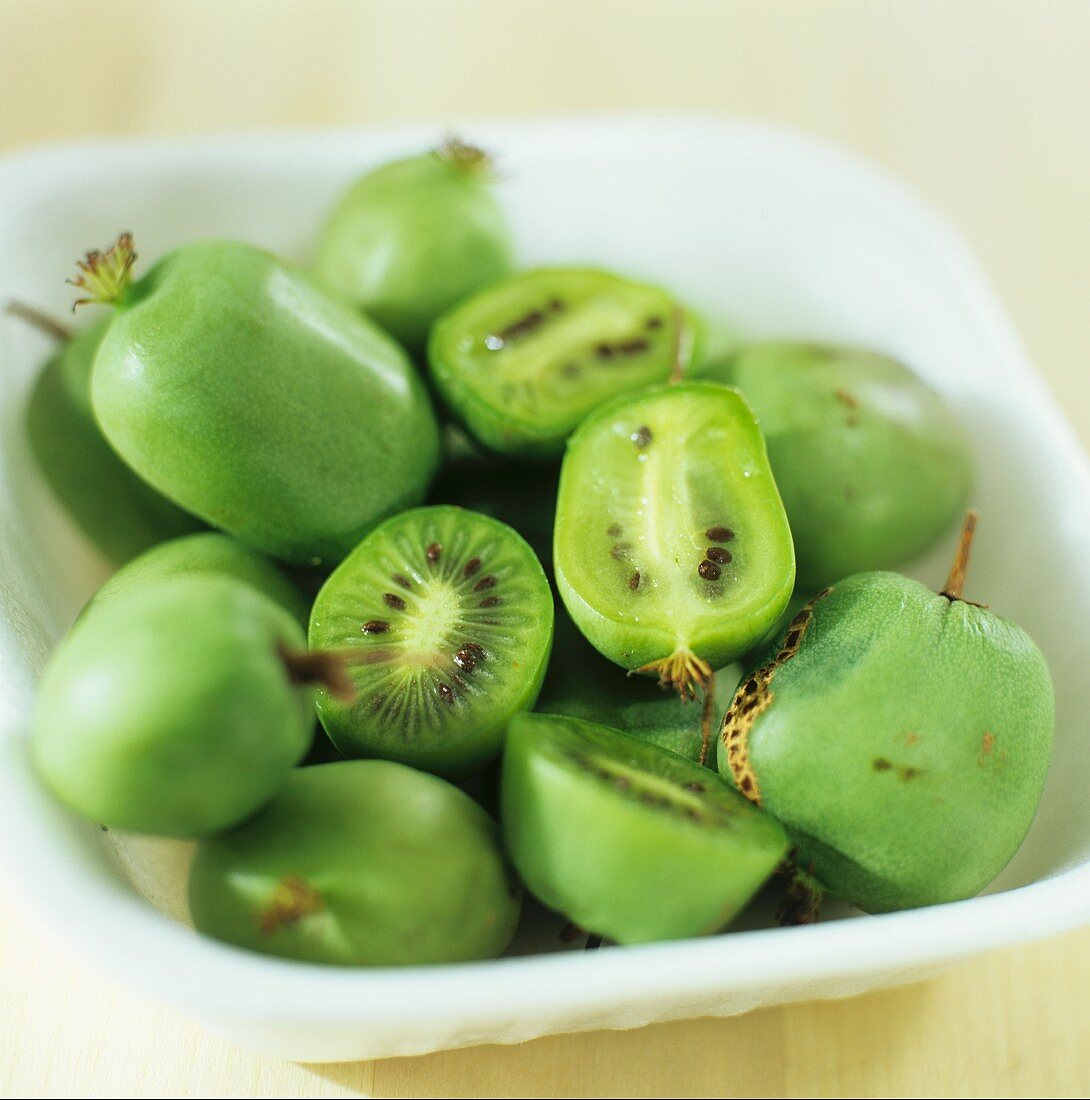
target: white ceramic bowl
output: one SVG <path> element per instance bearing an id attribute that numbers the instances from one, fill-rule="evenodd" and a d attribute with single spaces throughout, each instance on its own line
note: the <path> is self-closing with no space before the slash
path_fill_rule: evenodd
<path id="1" fill-rule="evenodd" d="M 1055 758 L 1042 807 L 1025 846 L 986 897 L 922 910 L 787 929 L 757 928 L 698 940 L 415 969 L 349 971 L 271 960 L 207 941 L 155 909 L 179 912 L 184 851 L 163 842 L 118 841 L 67 814 L 42 792 L 28 764 L 25 735 L 37 677 L 52 643 L 102 575 L 102 566 L 49 499 L 26 459 L 18 424 L 22 392 L 48 345 L 10 318 L 0 323 L 2 454 L 0 493 L 0 876 L 61 942 L 241 1043 L 287 1059 L 336 1060 L 410 1053 L 484 1042 L 515 1042 L 547 1033 L 721 1014 L 797 999 L 838 997 L 925 976 L 959 957 L 1057 932 L 1090 919 L 1090 760 L 1082 724 L 1090 699 L 1084 656 L 1090 642 L 1090 484 L 1085 456 L 1022 350 L 974 262 L 945 223 L 880 172 L 808 139 L 763 126 L 703 119 L 654 117 L 473 125 L 467 135 L 501 154 L 501 189 L 526 263 L 588 261 L 655 278 L 750 336 L 793 335 L 873 344 L 905 359 L 947 395 L 971 431 L 980 468 L 975 502 L 983 513 L 968 591 L 1029 629 L 1051 662 L 1059 704 Z M 63 282 L 79 252 L 132 228 L 145 260 L 195 236 L 233 235 L 302 257 L 324 212 L 347 181 L 375 162 L 434 143 L 434 129 L 416 129 L 80 146 L 18 154 L 0 166 L 0 300 L 14 296 L 62 312 L 73 297 Z M 936 586 L 944 577 L 949 544 L 912 569 Z"/>

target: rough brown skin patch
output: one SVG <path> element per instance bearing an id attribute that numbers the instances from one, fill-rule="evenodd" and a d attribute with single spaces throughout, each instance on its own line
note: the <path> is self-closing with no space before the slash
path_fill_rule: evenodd
<path id="1" fill-rule="evenodd" d="M 289 875 L 280 880 L 276 885 L 268 901 L 258 912 L 259 929 L 263 936 L 271 936 L 281 929 L 323 909 L 325 905 L 323 896 L 299 876 Z"/>
<path id="2" fill-rule="evenodd" d="M 812 618 L 815 604 L 833 589 L 826 588 L 801 609 L 788 626 L 781 648 L 769 662 L 755 670 L 738 688 L 721 726 L 720 735 L 735 784 L 740 792 L 757 805 L 761 804 L 759 782 L 749 757 L 749 735 L 756 718 L 768 708 L 774 698 L 771 685 L 777 670 L 797 653 Z"/>

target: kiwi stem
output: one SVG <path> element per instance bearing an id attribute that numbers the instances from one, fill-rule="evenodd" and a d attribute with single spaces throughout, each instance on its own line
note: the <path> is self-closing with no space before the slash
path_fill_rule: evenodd
<path id="1" fill-rule="evenodd" d="M 88 303 L 115 304 L 121 297 L 131 281 L 133 267 L 138 257 L 134 248 L 132 234 L 124 231 L 105 252 L 94 250 L 87 252 L 83 260 L 76 262 L 80 273 L 76 278 L 67 280 L 68 284 L 85 291 L 87 296 L 76 299 L 72 307 L 74 312 L 79 305 Z"/>
<path id="2" fill-rule="evenodd" d="M 289 875 L 280 880 L 276 885 L 268 902 L 259 912 L 259 924 L 262 935 L 269 936 L 289 925 L 324 908 L 324 897 L 312 886 L 299 876 Z"/>
<path id="3" fill-rule="evenodd" d="M 979 515 L 976 511 L 970 510 L 966 514 L 953 563 L 945 585 L 940 594 L 952 601 L 962 601 L 964 584 L 970 556 L 971 547 Z"/>
<path id="4" fill-rule="evenodd" d="M 479 174 L 483 175 L 492 174 L 492 159 L 483 150 L 464 141 L 458 135 L 449 134 L 436 151 L 438 156 L 457 170 L 470 175 Z"/>
<path id="5" fill-rule="evenodd" d="M 15 300 L 10 300 L 5 307 L 5 312 L 26 323 L 41 333 L 59 342 L 66 342 L 72 338 L 72 330 L 66 325 L 40 310 L 25 303 Z"/>
<path id="6" fill-rule="evenodd" d="M 302 651 L 280 646 L 279 654 L 291 682 L 298 685 L 311 685 L 318 684 L 326 688 L 337 700 L 350 704 L 356 701 L 357 695 L 355 686 L 348 672 L 348 665 L 342 653 L 326 651 Z"/>

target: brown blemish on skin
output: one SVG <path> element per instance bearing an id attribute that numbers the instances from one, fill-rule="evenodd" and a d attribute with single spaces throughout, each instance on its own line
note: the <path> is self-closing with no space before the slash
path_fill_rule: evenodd
<path id="1" fill-rule="evenodd" d="M 720 735 L 736 787 L 752 802 L 761 805 L 759 783 L 749 755 L 749 736 L 755 721 L 770 705 L 774 697 L 770 687 L 778 670 L 797 653 L 812 619 L 815 604 L 833 589 L 826 588 L 800 610 L 790 623 L 782 646 L 769 662 L 755 670 L 739 687 L 723 719 Z M 707 537 L 713 538 L 710 530 Z"/>
<path id="2" fill-rule="evenodd" d="M 881 772 L 891 770 L 893 766 L 889 760 L 883 757 L 880 757 L 873 760 L 872 764 L 873 770 Z"/>
<path id="3" fill-rule="evenodd" d="M 857 398 L 848 391 L 842 388 L 838 388 L 835 392 L 835 396 L 837 400 L 848 408 L 853 410 L 858 408 L 859 403 Z"/>
<path id="4" fill-rule="evenodd" d="M 899 777 L 902 781 L 907 782 L 912 780 L 923 774 L 923 770 L 912 766 L 905 766 L 900 769 L 899 773 Z"/>
<path id="5" fill-rule="evenodd" d="M 919 735 L 910 731 L 906 731 L 904 735 L 905 743 L 910 746 L 913 746 L 919 743 L 920 739 Z"/>
<path id="6" fill-rule="evenodd" d="M 289 875 L 280 880 L 274 888 L 267 902 L 257 912 L 260 935 L 271 936 L 285 926 L 293 924 L 305 917 L 324 909 L 325 903 L 321 894 L 299 876 Z"/>

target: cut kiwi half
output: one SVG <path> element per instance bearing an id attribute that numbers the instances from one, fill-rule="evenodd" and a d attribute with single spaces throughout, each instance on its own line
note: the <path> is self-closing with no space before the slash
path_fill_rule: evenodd
<path id="1" fill-rule="evenodd" d="M 560 456 L 565 439 L 594 407 L 617 394 L 661 381 L 686 368 L 694 355 L 698 326 L 667 291 L 602 270 L 587 268 L 540 268 L 496 283 L 459 304 L 436 322 L 429 341 L 429 364 L 435 383 L 447 404 L 482 444 L 495 451 L 531 458 Z"/>
<path id="2" fill-rule="evenodd" d="M 535 703 L 548 661 L 553 631 L 553 598 L 547 579 L 532 549 L 516 531 L 489 516 L 451 506 L 433 506 L 402 512 L 373 530 L 327 579 L 313 606 L 309 635 L 311 648 L 343 653 L 357 691 L 356 701 L 347 705 L 323 689 L 317 696 L 318 715 L 331 740 L 346 757 L 384 757 L 458 780 L 486 765 L 499 751 L 504 726 L 513 714 Z"/>
<path id="3" fill-rule="evenodd" d="M 543 902 L 585 930 L 626 944 L 714 933 L 727 925 L 775 870 L 788 849 L 787 837 L 780 825 L 709 771 L 679 756 L 603 726 L 563 716 L 520 713 L 509 723 L 501 779 L 501 818 L 509 855 L 527 887 Z"/>
<path id="4" fill-rule="evenodd" d="M 713 672 L 741 656 L 773 625 L 792 595 L 795 571 L 791 534 L 754 415 L 738 391 L 711 381 L 651 387 L 608 403 L 590 415 L 570 440 L 561 471 L 554 539 L 554 563 L 558 589 L 569 613 L 585 636 L 602 654 L 628 670 L 653 675 L 685 697 L 708 693 Z"/>

